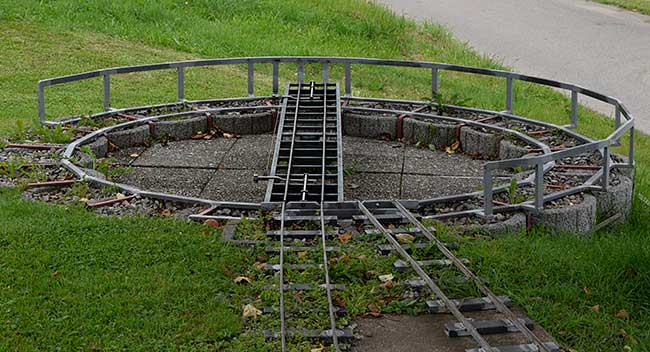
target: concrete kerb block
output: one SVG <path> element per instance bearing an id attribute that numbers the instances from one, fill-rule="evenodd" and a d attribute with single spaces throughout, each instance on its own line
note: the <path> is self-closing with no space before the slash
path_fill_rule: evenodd
<path id="1" fill-rule="evenodd" d="M 98 158 L 102 158 L 106 156 L 108 152 L 108 142 L 107 138 L 104 137 L 100 137 L 93 142 L 86 144 L 92 151 L 94 155 Z"/>
<path id="2" fill-rule="evenodd" d="M 213 118 L 213 127 L 220 130 L 230 132 L 234 132 L 235 126 L 235 120 L 238 116 L 230 115 L 214 115 Z"/>
<path id="3" fill-rule="evenodd" d="M 465 127 L 461 129 L 460 138 L 461 149 L 466 153 L 480 155 L 487 158 L 495 158 L 498 156 L 500 137 L 496 134 L 480 132 L 471 128 Z"/>
<path id="4" fill-rule="evenodd" d="M 359 136 L 359 123 L 361 116 L 356 114 L 350 113 L 344 113 L 342 117 L 342 122 L 343 134 L 351 136 Z"/>
<path id="5" fill-rule="evenodd" d="M 382 116 L 360 115 L 355 117 L 358 121 L 358 127 L 357 136 L 369 138 L 377 138 L 389 133 L 391 139 L 396 137 L 396 132 L 397 116 Z"/>
<path id="6" fill-rule="evenodd" d="M 245 114 L 247 115 L 234 115 L 234 119 L 233 128 L 230 132 L 241 134 L 251 134 L 253 130 L 252 127 L 252 120 L 251 115 Z"/>
<path id="7" fill-rule="evenodd" d="M 159 137 L 168 136 L 178 140 L 182 140 L 189 139 L 198 132 L 207 132 L 207 116 L 203 115 L 187 119 L 172 121 L 159 121 L 154 123 L 154 137 Z"/>
<path id="8" fill-rule="evenodd" d="M 499 143 L 499 147 L 498 158 L 500 160 L 512 159 L 519 158 L 527 154 L 528 152 L 527 148 L 517 145 L 506 139 L 502 139 Z"/>
<path id="9" fill-rule="evenodd" d="M 596 223 L 597 209 L 597 201 L 595 197 L 585 193 L 583 202 L 569 207 L 565 206 L 560 208 L 552 209 L 545 209 L 539 214 L 533 216 L 533 223 L 537 226 L 541 226 L 579 235 L 588 235 L 592 230 Z"/>
<path id="10" fill-rule="evenodd" d="M 600 221 L 620 213 L 623 217 L 620 219 L 623 220 L 629 217 L 632 209 L 633 191 L 633 183 L 631 179 L 621 174 L 619 178 L 621 182 L 615 186 L 610 186 L 606 192 L 594 191 L 593 194 L 597 200 L 597 213 Z"/>
<path id="11" fill-rule="evenodd" d="M 251 120 L 252 132 L 254 134 L 260 134 L 274 131 L 273 130 L 272 117 L 272 113 L 267 112 L 265 113 L 258 113 L 250 115 Z"/>
<path id="12" fill-rule="evenodd" d="M 515 213 L 507 220 L 498 222 L 480 225 L 468 225 L 460 226 L 459 229 L 462 233 L 468 233 L 485 232 L 490 234 L 490 236 L 501 236 L 511 234 L 517 234 L 526 228 L 527 219 L 525 214 L 521 213 Z"/>
<path id="13" fill-rule="evenodd" d="M 124 148 L 145 145 L 150 137 L 149 128 L 148 124 L 140 127 L 108 133 L 107 138 L 111 143 L 120 148 Z"/>

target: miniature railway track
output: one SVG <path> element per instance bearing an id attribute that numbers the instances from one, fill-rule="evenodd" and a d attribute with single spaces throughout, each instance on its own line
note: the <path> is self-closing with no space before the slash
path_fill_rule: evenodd
<path id="1" fill-rule="evenodd" d="M 338 84 L 318 84 L 312 81 L 308 84 L 298 83 L 289 85 L 283 101 L 276 142 L 275 152 L 267 189 L 265 202 L 296 201 L 335 201 L 343 201 L 342 187 L 341 126 L 340 98 Z"/>
<path id="2" fill-rule="evenodd" d="M 283 352 L 287 347 L 287 337 L 298 332 L 307 337 L 323 339 L 332 345 L 335 351 L 339 351 L 339 337 L 352 337 L 349 331 L 338 329 L 336 323 L 336 312 L 342 311 L 339 307 L 335 307 L 332 298 L 332 290 L 343 286 L 330 283 L 326 221 L 323 205 L 326 200 L 342 200 L 339 178 L 341 174 L 340 141 L 340 118 L 338 86 L 331 90 L 326 83 L 318 84 L 311 82 L 306 87 L 301 83 L 289 86 L 284 101 L 273 166 L 268 188 L 267 199 L 274 202 L 281 201 L 279 228 L 279 242 L 279 262 L 277 266 L 271 265 L 272 270 L 278 269 L 280 297 L 279 301 L 280 333 L 265 331 L 267 337 L 280 337 Z M 318 289 L 325 288 L 327 304 L 328 328 L 320 331 L 295 328 L 287 329 L 287 315 L 285 304 L 285 290 L 290 289 Z M 286 229 L 291 223 L 311 224 L 319 228 L 322 257 L 322 263 L 297 266 L 285 266 L 285 256 L 296 255 L 297 251 L 285 247 L 285 236 L 294 231 Z M 284 272 L 289 268 L 294 269 L 314 269 L 320 271 L 324 284 L 314 287 L 304 284 L 288 282 Z M 290 109 L 294 110 L 292 119 L 287 119 L 287 113 Z M 299 180 L 301 175 L 303 182 L 293 183 L 295 178 Z M 316 183 L 309 184 L 310 178 L 316 178 Z M 297 216 L 290 215 L 295 212 L 302 214 Z M 337 172 L 330 172 L 333 167 Z M 280 193 L 282 198 L 278 199 Z"/>
<path id="3" fill-rule="evenodd" d="M 445 330 L 446 334 L 451 337 L 470 335 L 480 347 L 469 351 L 476 352 L 499 351 L 505 352 L 530 351 L 559 351 L 559 347 L 551 342 L 544 342 L 531 332 L 532 320 L 519 318 L 507 307 L 505 298 L 496 296 L 475 274 L 466 267 L 464 261 L 455 256 L 444 244 L 407 209 L 399 201 L 380 201 L 376 202 L 359 202 L 358 206 L 366 222 L 375 228 L 366 232 L 380 232 L 391 246 L 409 265 L 423 283 L 435 295 L 436 300 L 427 302 L 431 312 L 450 312 L 459 323 L 450 323 L 446 325 Z M 479 298 L 467 298 L 460 300 L 453 300 L 446 295 L 438 284 L 424 268 L 435 261 L 414 258 L 413 251 L 409 254 L 409 247 L 401 245 L 396 236 L 401 231 L 419 233 L 424 240 L 434 245 L 445 258 L 447 262 L 457 269 L 487 297 Z M 525 344 L 493 347 L 483 335 L 508 332 L 519 332 L 529 341 Z M 495 309 L 505 318 L 494 320 L 474 320 L 466 317 L 462 312 L 466 311 Z M 409 227 L 405 230 L 391 230 L 386 226 L 405 225 Z"/>

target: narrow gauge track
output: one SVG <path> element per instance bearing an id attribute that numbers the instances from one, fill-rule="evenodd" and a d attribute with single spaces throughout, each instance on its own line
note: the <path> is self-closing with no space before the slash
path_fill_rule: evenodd
<path id="1" fill-rule="evenodd" d="M 445 328 L 447 335 L 451 337 L 470 335 L 480 347 L 466 351 L 470 352 L 514 352 L 537 351 L 551 352 L 561 350 L 555 343 L 541 341 L 530 329 L 533 325 L 529 319 L 518 318 L 507 306 L 504 302 L 504 298 L 498 297 L 457 257 L 434 235 L 433 231 L 425 226 L 402 204 L 398 201 L 368 201 L 356 203 L 365 221 L 374 227 L 374 230 L 365 230 L 382 233 L 392 249 L 398 253 L 418 276 L 426 287 L 435 295 L 436 301 L 427 301 L 431 311 L 443 311 L 451 313 L 457 320 L 459 324 L 447 324 Z M 396 234 L 408 232 L 421 234 L 427 241 L 433 244 L 452 266 L 456 268 L 482 292 L 486 297 L 479 299 L 471 299 L 453 300 L 448 297 L 432 277 L 422 267 L 434 261 L 421 259 L 416 260 L 409 252 L 410 247 L 401 245 L 396 236 Z M 501 346 L 492 346 L 484 336 L 486 334 L 518 332 L 524 335 L 527 344 Z M 495 320 L 474 320 L 463 316 L 463 311 L 492 309 L 496 309 L 504 318 Z M 390 225 L 407 226 L 407 229 L 388 229 Z"/>
<path id="2" fill-rule="evenodd" d="M 332 289 L 340 287 L 330 283 L 326 223 L 323 204 L 327 199 L 336 200 L 340 197 L 338 181 L 341 170 L 339 147 L 340 135 L 340 122 L 338 86 L 332 92 L 326 83 L 318 85 L 312 81 L 307 87 L 301 81 L 296 85 L 289 85 L 284 102 L 274 160 L 267 195 L 268 200 L 277 202 L 278 188 L 284 187 L 280 208 L 279 241 L 279 264 L 276 268 L 279 272 L 279 283 L 280 297 L 279 301 L 280 329 L 279 335 L 283 352 L 287 350 L 287 337 L 299 331 L 306 337 L 321 338 L 332 344 L 334 350 L 339 351 L 339 337 L 345 336 L 352 337 L 352 333 L 337 329 L 335 311 L 341 311 L 333 305 Z M 297 253 L 290 247 L 285 247 L 285 235 L 295 233 L 287 229 L 289 223 L 310 223 L 319 228 L 322 257 L 322 264 L 311 267 L 321 269 L 324 284 L 317 287 L 299 284 L 290 284 L 285 278 L 285 257 L 288 253 Z M 291 288 L 316 289 L 324 288 L 326 294 L 329 328 L 325 330 L 288 329 L 287 324 L 287 313 L 285 309 L 285 291 Z M 308 218 L 287 216 L 293 211 L 312 213 Z M 289 100 L 295 104 L 292 119 L 287 119 Z M 316 185 L 319 189 L 310 186 L 310 178 L 318 177 Z M 276 333 L 267 331 L 266 336 L 275 337 Z M 328 101 L 335 94 L 335 105 Z M 333 165 L 337 172 L 328 172 Z M 315 176 L 314 171 L 319 169 L 321 174 Z M 322 116 L 318 116 L 318 108 L 322 109 Z M 328 182 L 333 174 L 335 182 Z M 333 158 L 337 163 L 330 165 Z M 335 151 L 330 156 L 330 149 Z M 313 201 L 315 197 L 319 202 Z"/>

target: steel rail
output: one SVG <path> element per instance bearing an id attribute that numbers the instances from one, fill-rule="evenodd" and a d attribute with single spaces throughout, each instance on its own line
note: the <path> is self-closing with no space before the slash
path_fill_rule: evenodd
<path id="1" fill-rule="evenodd" d="M 326 234 L 324 215 L 325 187 L 326 178 L 325 176 L 326 172 L 327 130 L 327 114 L 328 110 L 327 101 L 327 82 L 323 82 L 323 116 L 322 139 L 321 187 L 320 210 L 321 239 L 323 251 L 323 267 L 325 278 L 326 289 L 330 321 L 330 325 L 332 334 L 332 340 L 335 351 L 339 351 L 337 331 L 331 291 L 328 264 Z M 313 97 L 313 90 L 311 94 Z"/>
<path id="2" fill-rule="evenodd" d="M 358 207 L 364 214 L 369 221 L 384 235 L 386 239 L 403 258 L 408 261 L 410 265 L 418 275 L 444 304 L 456 319 L 463 324 L 469 333 L 484 351 L 495 351 L 492 347 L 480 334 L 470 321 L 465 317 L 451 300 L 444 293 L 431 277 L 426 273 L 415 259 L 406 252 L 406 251 L 400 244 L 387 230 L 365 205 L 361 202 L 358 202 Z"/>
<path id="3" fill-rule="evenodd" d="M 286 204 L 288 200 L 288 197 L 292 166 L 296 132 L 297 130 L 297 122 L 299 111 L 302 86 L 302 82 L 299 81 L 297 85 L 297 98 L 293 121 L 292 137 L 290 147 L 285 186 L 281 211 L 282 212 L 281 219 L 280 242 L 280 306 L 281 328 L 281 337 L 282 351 L 286 352 L 286 333 L 284 303 L 284 238 L 286 210 Z"/>
<path id="4" fill-rule="evenodd" d="M 505 314 L 524 336 L 537 346 L 541 351 L 551 352 L 539 338 L 531 332 L 507 306 L 501 302 L 493 292 L 460 260 L 425 226 L 413 216 L 414 215 L 398 201 L 391 201 L 397 209 L 431 241 L 435 242 L 437 247 L 467 278 L 471 279 L 474 283 L 493 303 L 499 312 Z M 469 327 L 463 322 L 466 328 Z"/>

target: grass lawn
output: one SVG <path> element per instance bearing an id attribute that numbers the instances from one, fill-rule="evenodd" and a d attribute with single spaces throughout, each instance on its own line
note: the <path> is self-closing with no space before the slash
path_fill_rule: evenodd
<path id="1" fill-rule="evenodd" d="M 216 233 L 204 234 L 202 225 L 162 219 L 112 219 L 97 217 L 81 209 L 50 206 L 22 201 L 14 190 L 0 192 L 0 350 L 99 349 L 157 350 L 206 350 L 213 349 L 254 350 L 264 344 L 255 338 L 231 340 L 242 332 L 241 305 L 252 289 L 232 284 L 232 277 L 250 267 L 250 253 L 218 242 Z M 437 25 L 419 25 L 363 1 L 162 1 L 139 4 L 96 0 L 61 2 L 19 1 L 0 3 L 0 62 L 0 133 L 11 136 L 18 120 L 31 125 L 36 117 L 36 82 L 40 79 L 106 67 L 208 57 L 284 55 L 341 55 L 438 61 L 500 69 L 500 64 L 477 55 Z M 463 248 L 463 254 L 475 260 L 474 269 L 489 280 L 495 292 L 509 294 L 566 347 L 584 351 L 619 351 L 625 346 L 641 351 L 650 347 L 650 257 L 648 207 L 637 200 L 632 222 L 623 228 L 605 230 L 588 239 L 545 233 L 469 242 Z M 418 76 L 415 70 L 354 68 L 355 92 L 377 96 L 428 96 L 430 78 Z M 135 74 L 114 80 L 115 106 L 128 106 L 174 99 L 174 76 L 172 72 Z M 448 73 L 441 76 L 442 93 L 447 96 L 457 93 L 471 105 L 502 110 L 505 86 L 501 80 Z M 245 68 L 199 69 L 188 72 L 186 94 L 188 98 L 245 95 Z M 570 104 L 561 94 L 518 82 L 515 86 L 515 113 L 559 123 L 568 123 Z M 97 80 L 48 91 L 48 112 L 55 115 L 98 111 L 101 107 L 101 82 Z M 650 139 L 641 134 L 637 140 L 637 192 L 650 196 L 648 172 Z M 613 123 L 586 109 L 580 109 L 581 132 L 596 138 L 606 136 Z M 259 67 L 255 81 L 259 89 L 268 89 L 270 67 Z M 623 308 L 630 314 L 627 318 L 615 317 Z M 294 79 L 293 72 L 285 71 L 284 80 Z M 319 76 L 315 69 L 308 67 L 308 75 Z"/>
<path id="2" fill-rule="evenodd" d="M 650 15 L 650 0 L 592 0 L 600 3 L 618 6 L 625 9 L 636 11 L 649 15 Z"/>

